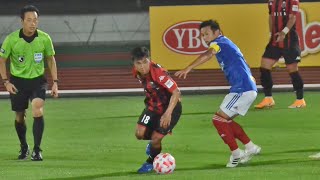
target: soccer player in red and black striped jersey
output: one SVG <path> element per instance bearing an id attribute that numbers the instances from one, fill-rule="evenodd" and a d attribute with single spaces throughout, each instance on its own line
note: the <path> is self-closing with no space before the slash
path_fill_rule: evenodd
<path id="1" fill-rule="evenodd" d="M 296 23 L 296 15 L 299 11 L 299 0 L 268 0 L 269 14 L 269 29 L 271 33 L 270 41 L 269 42 L 262 57 L 260 70 L 261 74 L 261 84 L 263 87 L 265 97 L 262 102 L 255 106 L 255 108 L 261 109 L 266 107 L 270 107 L 276 104 L 275 103 L 272 97 L 272 91 L 273 83 L 271 73 L 272 68 L 275 63 L 282 57 L 284 58 L 287 70 L 291 78 L 294 90 L 296 91 L 296 101 L 288 108 L 298 108 L 305 107 L 306 103 L 303 97 L 303 88 L 304 84 L 302 79 L 298 71 L 298 64 L 301 58 L 300 55 L 301 53 L 299 45 L 298 34 L 297 36 L 295 21 Z"/>
<path id="2" fill-rule="evenodd" d="M 132 50 L 133 72 L 134 77 L 137 78 L 143 87 L 146 95 L 145 101 L 145 108 L 138 120 L 135 134 L 137 139 L 142 140 L 151 140 L 147 147 L 146 153 L 149 157 L 138 171 L 138 173 L 146 173 L 153 170 L 153 166 L 152 164 L 154 159 L 161 151 L 162 146 L 161 142 L 165 135 L 171 132 L 177 123 L 181 115 L 182 109 L 180 98 L 181 93 L 175 81 L 170 76 L 166 70 L 159 65 L 150 60 L 149 55 L 149 50 L 144 47 L 138 47 Z"/>

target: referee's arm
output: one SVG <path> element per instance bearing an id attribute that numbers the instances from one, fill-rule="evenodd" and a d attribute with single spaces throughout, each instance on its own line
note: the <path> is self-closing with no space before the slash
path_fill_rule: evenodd
<path id="1" fill-rule="evenodd" d="M 53 83 L 51 91 L 51 95 L 55 98 L 59 97 L 58 96 L 58 86 L 57 69 L 56 62 L 54 56 L 49 56 L 46 58 L 49 70 L 50 70 L 53 82 Z"/>
<path id="2" fill-rule="evenodd" d="M 8 92 L 12 94 L 16 94 L 17 90 L 18 91 L 14 85 L 8 80 L 6 68 L 6 63 L 7 59 L 5 58 L 0 57 L 0 74 L 2 78 L 2 82 Z"/>
<path id="3" fill-rule="evenodd" d="M 50 71 L 52 78 L 52 80 L 58 80 L 57 75 L 57 69 L 56 62 L 54 56 L 49 56 L 45 59 L 47 60 L 48 67 Z"/>
<path id="4" fill-rule="evenodd" d="M 8 78 L 7 79 L 6 68 L 6 63 L 7 59 L 0 57 L 0 74 L 3 80 L 7 80 Z"/>

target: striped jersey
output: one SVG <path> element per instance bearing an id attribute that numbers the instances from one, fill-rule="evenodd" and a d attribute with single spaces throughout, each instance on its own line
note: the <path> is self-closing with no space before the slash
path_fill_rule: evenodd
<path id="1" fill-rule="evenodd" d="M 288 49 L 295 46 L 299 42 L 298 35 L 296 31 L 296 25 L 294 24 L 285 38 L 284 41 L 280 42 L 276 42 L 277 36 L 274 35 L 275 33 L 280 32 L 285 28 L 287 23 L 289 19 L 289 14 L 295 15 L 300 12 L 299 11 L 299 0 L 269 0 L 268 2 L 269 14 L 271 16 L 272 26 L 272 30 L 269 44 L 276 47 Z"/>
<path id="2" fill-rule="evenodd" d="M 144 91 L 146 96 L 145 101 L 144 100 L 146 106 L 149 110 L 158 114 L 163 114 L 167 108 L 169 104 L 171 96 L 173 91 L 178 88 L 176 82 L 172 79 L 167 71 L 158 64 L 155 63 L 151 61 L 150 64 L 150 70 L 149 74 L 145 76 L 141 76 L 138 71 L 134 68 L 133 69 L 133 73 L 134 77 L 138 79 L 141 84 L 144 88 Z"/>

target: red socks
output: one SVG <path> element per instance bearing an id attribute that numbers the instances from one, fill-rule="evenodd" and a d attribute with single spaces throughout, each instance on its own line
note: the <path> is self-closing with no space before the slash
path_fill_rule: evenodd
<path id="1" fill-rule="evenodd" d="M 212 121 L 220 136 L 223 140 L 229 147 L 231 151 L 237 150 L 238 146 L 235 138 L 239 139 L 243 144 L 246 144 L 250 142 L 251 141 L 250 139 L 239 124 L 232 120 L 228 120 L 216 114 L 213 117 Z"/>
<path id="2" fill-rule="evenodd" d="M 226 144 L 228 145 L 231 151 L 237 150 L 238 146 L 235 139 L 233 132 L 227 120 L 218 115 L 214 115 L 212 121 L 218 132 L 218 133 L 225 143 Z"/>
<path id="3" fill-rule="evenodd" d="M 243 144 L 246 144 L 250 142 L 250 139 L 239 124 L 237 122 L 233 121 L 229 122 L 231 123 L 228 123 L 232 130 L 235 137 L 236 138 L 240 140 Z"/>

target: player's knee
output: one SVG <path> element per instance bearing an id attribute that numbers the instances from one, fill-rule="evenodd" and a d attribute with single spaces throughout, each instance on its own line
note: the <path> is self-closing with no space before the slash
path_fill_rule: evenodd
<path id="1" fill-rule="evenodd" d="M 272 88 L 273 85 L 271 73 L 271 70 L 263 68 L 262 66 L 260 69 L 261 77 L 260 75 L 261 85 L 265 88 Z"/>
<path id="2" fill-rule="evenodd" d="M 153 133 L 152 137 L 152 141 L 150 142 L 152 142 L 152 146 L 155 147 L 160 147 L 161 146 L 161 142 L 164 136 L 165 135 L 160 134 L 156 132 L 157 133 Z"/>
<path id="3" fill-rule="evenodd" d="M 293 85 L 294 90 L 298 90 L 303 89 L 304 84 L 302 79 L 298 71 L 290 73 L 291 80 Z"/>
<path id="4" fill-rule="evenodd" d="M 144 133 L 140 132 L 141 131 L 136 131 L 135 135 L 138 140 L 143 140 L 144 138 Z"/>
<path id="5" fill-rule="evenodd" d="M 154 138 L 156 137 L 153 137 L 152 140 L 153 143 L 157 144 L 161 143 L 162 138 L 158 137 Z"/>
<path id="6" fill-rule="evenodd" d="M 277 61 L 273 59 L 267 58 L 262 58 L 261 61 L 261 68 L 267 69 L 271 70 L 275 63 L 277 63 Z"/>
<path id="7" fill-rule="evenodd" d="M 43 116 L 43 108 L 37 109 L 39 108 L 34 108 L 36 109 L 32 109 L 32 113 L 33 117 L 39 117 Z"/>
<path id="8" fill-rule="evenodd" d="M 19 123 L 24 123 L 26 114 L 25 115 L 25 111 L 21 111 L 23 112 L 16 112 L 16 121 Z"/>
<path id="9" fill-rule="evenodd" d="M 290 63 L 292 64 L 287 64 L 286 67 L 288 72 L 291 73 L 298 71 L 298 63 Z"/>
<path id="10" fill-rule="evenodd" d="M 40 98 L 36 98 L 32 100 L 31 104 L 33 109 L 39 109 L 43 108 L 44 104 L 44 100 Z"/>
<path id="11" fill-rule="evenodd" d="M 161 146 L 161 139 L 152 139 L 151 144 L 152 142 L 152 147 L 156 148 L 160 148 Z"/>
<path id="12" fill-rule="evenodd" d="M 232 118 L 228 116 L 223 110 L 219 109 L 215 114 L 215 115 L 224 119 L 227 120 L 231 119 Z"/>
<path id="13" fill-rule="evenodd" d="M 43 116 L 43 112 L 44 100 L 43 100 L 39 98 L 34 98 L 36 99 L 33 99 L 31 103 L 32 107 L 32 111 L 33 117 L 38 117 Z"/>
<path id="14" fill-rule="evenodd" d="M 144 137 L 140 135 L 137 135 L 136 133 L 136 138 L 139 140 L 144 140 Z"/>
<path id="15" fill-rule="evenodd" d="M 142 140 L 146 138 L 145 137 L 146 128 L 142 126 L 137 125 L 135 133 L 135 135 L 138 140 Z"/>

